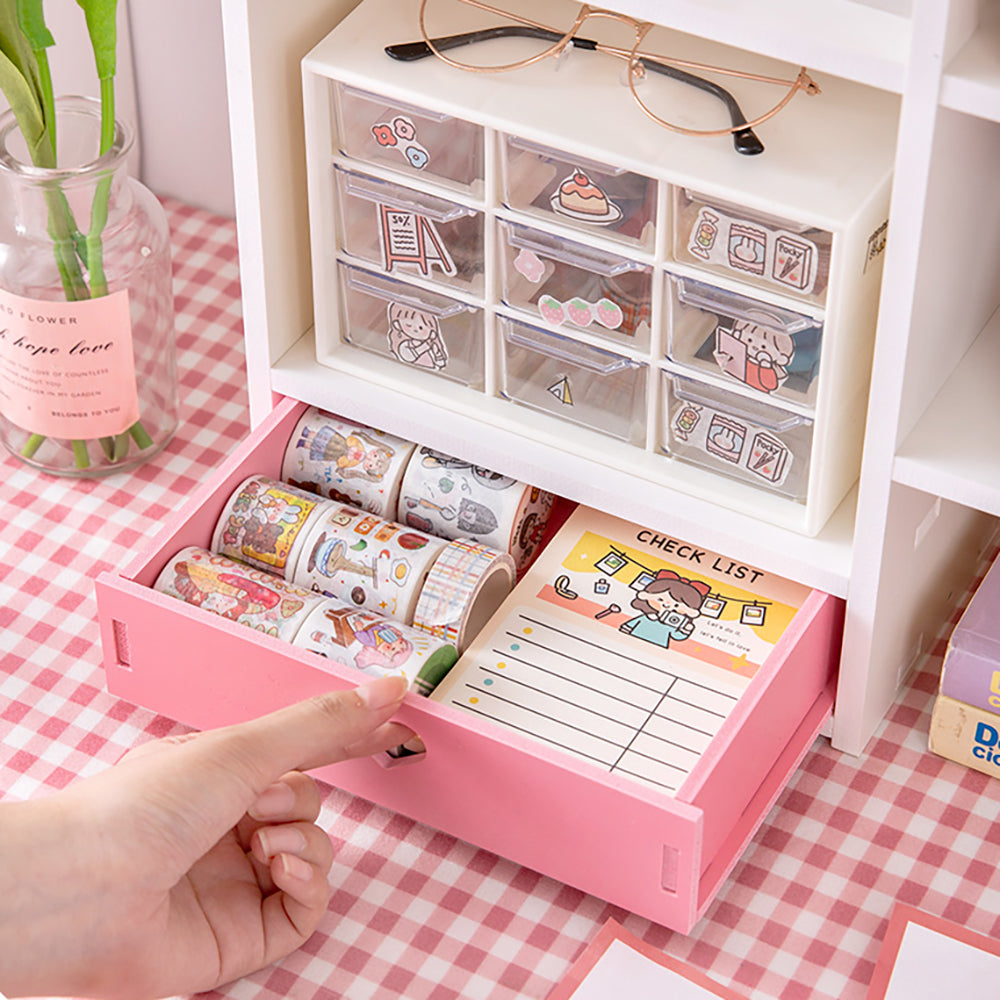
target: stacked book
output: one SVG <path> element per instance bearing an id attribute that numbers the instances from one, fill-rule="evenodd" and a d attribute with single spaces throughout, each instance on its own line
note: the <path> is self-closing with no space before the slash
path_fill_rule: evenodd
<path id="1" fill-rule="evenodd" d="M 993 564 L 964 612 L 951 637 L 944 659 L 939 693 L 934 706 L 930 731 L 930 748 L 933 752 L 988 774 L 1000 776 L 1000 558 Z"/>

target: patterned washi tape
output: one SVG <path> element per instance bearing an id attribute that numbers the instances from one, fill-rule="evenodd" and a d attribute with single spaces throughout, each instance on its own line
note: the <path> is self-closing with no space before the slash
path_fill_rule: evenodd
<path id="1" fill-rule="evenodd" d="M 354 605 L 410 623 L 425 579 L 433 564 L 447 545 L 446 541 L 344 504 L 325 500 L 325 507 L 302 538 L 293 581 L 298 585 Z"/>
<path id="2" fill-rule="evenodd" d="M 402 675 L 419 694 L 428 695 L 458 659 L 456 647 L 449 642 L 382 615 L 335 600 L 322 599 L 303 624 L 293 644 L 341 664 L 374 676 Z"/>
<path id="3" fill-rule="evenodd" d="M 432 635 L 453 642 L 460 652 L 496 610 L 512 589 L 516 574 L 513 560 L 510 555 L 469 540 L 454 540 L 448 544 L 432 567 L 420 593 L 412 625 Z"/>
<path id="4" fill-rule="evenodd" d="M 198 547 L 187 547 L 174 556 L 157 578 L 154 589 L 233 621 L 289 642 L 293 641 L 311 612 L 322 602 L 323 598 L 296 587 L 271 574 Z"/>
<path id="5" fill-rule="evenodd" d="M 320 500 L 314 495 L 265 476 L 254 476 L 245 480 L 230 497 L 216 526 L 211 545 L 212 551 L 292 580 L 300 548 L 300 539 L 328 501 Z"/>
<path id="6" fill-rule="evenodd" d="M 553 494 L 426 447 L 419 447 L 410 460 L 401 485 L 397 517 L 400 522 L 447 539 L 471 538 L 485 546 L 510 553 L 519 572 L 525 568 L 533 558 L 543 537 L 554 502 Z"/>
<path id="7" fill-rule="evenodd" d="M 348 503 L 382 517 L 396 518 L 399 493 L 405 471 L 416 444 L 356 422 L 310 407 L 302 416 L 288 442 L 283 459 L 281 478 L 294 486 L 344 503 Z"/>

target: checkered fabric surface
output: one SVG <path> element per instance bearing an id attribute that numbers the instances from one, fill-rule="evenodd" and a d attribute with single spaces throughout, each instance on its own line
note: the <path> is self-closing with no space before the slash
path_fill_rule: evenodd
<path id="1" fill-rule="evenodd" d="M 897 899 L 965 924 L 975 931 L 1000 937 L 1000 782 L 928 754 L 926 740 L 937 673 L 955 614 L 861 759 L 843 756 L 822 739 L 813 747 L 705 917 L 688 937 L 672 932 L 477 848 L 334 789 L 328 792 L 321 820 L 336 846 L 330 909 L 317 934 L 295 955 L 214 995 L 234 1000 L 406 998 L 410 1000 L 509 1000 L 545 997 L 606 918 L 613 916 L 633 932 L 753 1000 L 862 1000 L 892 906 Z M 169 511 L 215 468 L 248 430 L 234 224 L 197 210 L 167 201 L 175 248 L 175 279 L 182 385 L 182 426 L 164 453 L 135 473 L 91 481 L 56 480 L 38 474 L 6 456 L 0 478 L 0 799 L 18 801 L 112 766 L 125 750 L 150 738 L 182 731 L 175 722 L 107 695 L 101 668 L 93 578 L 124 561 Z"/>

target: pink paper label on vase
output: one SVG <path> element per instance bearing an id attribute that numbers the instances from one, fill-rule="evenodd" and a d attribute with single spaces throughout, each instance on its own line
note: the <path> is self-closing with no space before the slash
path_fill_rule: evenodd
<path id="1" fill-rule="evenodd" d="M 0 408 L 5 418 L 30 433 L 75 440 L 105 437 L 123 433 L 139 419 L 128 294 L 125 289 L 97 298 L 70 302 L 34 300 L 0 290 Z"/>

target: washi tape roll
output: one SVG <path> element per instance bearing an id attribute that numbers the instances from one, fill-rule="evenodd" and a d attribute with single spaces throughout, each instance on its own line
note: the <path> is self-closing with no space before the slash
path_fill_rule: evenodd
<path id="1" fill-rule="evenodd" d="M 294 645 L 314 652 L 336 662 L 375 676 L 403 675 L 418 694 L 429 695 L 458 659 L 458 653 L 454 645 L 382 615 L 331 599 L 323 598 L 306 619 L 294 640 Z"/>
<path id="2" fill-rule="evenodd" d="M 175 555 L 161 572 L 154 584 L 154 589 L 226 618 L 289 642 L 293 640 L 314 609 L 321 605 L 324 599 L 286 582 L 270 573 L 256 569 L 198 547 L 187 547 Z"/>
<path id="3" fill-rule="evenodd" d="M 293 579 L 296 561 L 301 547 L 299 543 L 306 530 L 320 515 L 322 506 L 331 503 L 307 492 L 263 476 L 254 476 L 245 480 L 230 497 L 216 526 L 211 545 L 213 551 L 260 569 L 272 572 L 289 580 Z"/>
<path id="4" fill-rule="evenodd" d="M 419 447 L 409 461 L 401 486 L 397 517 L 400 522 L 446 539 L 470 538 L 487 546 L 511 554 L 519 573 L 528 565 L 536 553 L 543 536 L 554 502 L 553 494 L 426 447 Z"/>
<path id="5" fill-rule="evenodd" d="M 288 442 L 283 460 L 281 479 L 295 486 L 338 501 L 351 504 L 382 517 L 395 518 L 400 488 L 405 470 L 416 444 L 312 407 L 304 412 Z"/>
<path id="6" fill-rule="evenodd" d="M 298 585 L 340 600 L 411 624 L 419 595 L 429 571 L 448 542 L 350 506 L 326 500 L 325 507 L 302 540 L 293 580 Z"/>
<path id="7" fill-rule="evenodd" d="M 413 620 L 414 626 L 438 638 L 450 641 L 462 652 L 468 643 L 480 630 L 511 591 L 516 577 L 514 562 L 510 555 L 469 540 L 454 540 L 449 543 L 431 568 L 420 594 Z"/>

